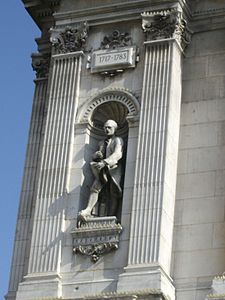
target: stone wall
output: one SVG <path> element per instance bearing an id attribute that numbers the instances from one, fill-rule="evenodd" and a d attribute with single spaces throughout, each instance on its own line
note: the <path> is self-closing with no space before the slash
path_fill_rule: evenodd
<path id="1" fill-rule="evenodd" d="M 225 260 L 225 223 L 224 215 L 225 203 L 224 199 L 225 193 L 225 149 L 224 145 L 225 133 L 224 129 L 225 113 L 225 43 L 224 39 L 225 31 L 223 28 L 215 30 L 210 30 L 206 32 L 200 31 L 193 35 L 191 44 L 188 49 L 183 64 L 183 81 L 179 154 L 175 215 L 173 276 L 177 292 L 177 299 L 187 300 L 191 299 L 202 300 L 210 291 L 213 277 L 224 272 Z"/>

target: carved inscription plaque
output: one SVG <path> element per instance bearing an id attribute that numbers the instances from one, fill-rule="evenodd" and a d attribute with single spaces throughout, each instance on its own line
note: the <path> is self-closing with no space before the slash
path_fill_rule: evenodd
<path id="1" fill-rule="evenodd" d="M 93 52 L 91 62 L 91 73 L 103 72 L 105 71 L 122 69 L 122 70 L 126 68 L 133 68 L 135 67 L 136 55 L 136 48 L 137 47 L 134 46 L 130 47 L 122 47 L 117 49 L 103 50 L 98 50 Z"/>

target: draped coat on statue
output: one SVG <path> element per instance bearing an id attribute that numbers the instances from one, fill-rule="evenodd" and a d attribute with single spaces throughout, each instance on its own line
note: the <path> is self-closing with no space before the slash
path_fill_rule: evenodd
<path id="1" fill-rule="evenodd" d="M 114 136 L 113 138 L 107 139 L 104 140 L 99 143 L 98 151 L 93 155 L 93 158 L 94 162 L 91 162 L 91 166 L 94 174 L 97 178 L 96 173 L 97 171 L 99 178 L 99 179 L 103 185 L 109 181 L 110 178 L 114 184 L 119 196 L 122 194 L 121 182 L 122 172 L 122 168 L 121 159 L 123 155 L 123 139 L 119 137 Z M 102 155 L 103 161 L 104 161 L 106 165 L 100 172 L 95 168 L 96 160 L 97 162 L 99 155 L 99 151 Z"/>

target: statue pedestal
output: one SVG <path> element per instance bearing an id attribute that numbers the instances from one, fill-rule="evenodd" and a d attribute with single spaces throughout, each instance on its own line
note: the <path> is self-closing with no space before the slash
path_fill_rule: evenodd
<path id="1" fill-rule="evenodd" d="M 89 219 L 85 222 L 81 223 L 80 227 L 75 229 L 71 232 L 73 239 L 73 252 L 76 254 L 80 254 L 89 256 L 93 262 L 97 262 L 101 255 L 105 254 L 113 250 L 117 250 L 119 246 L 119 237 L 123 227 L 119 224 L 117 224 L 117 219 L 113 216 L 111 217 L 98 217 Z"/>
<path id="2" fill-rule="evenodd" d="M 212 294 L 208 295 L 206 298 L 206 300 L 214 299 L 217 300 L 224 300 L 225 298 L 225 274 L 221 275 L 223 276 L 218 276 L 213 279 L 212 288 Z"/>

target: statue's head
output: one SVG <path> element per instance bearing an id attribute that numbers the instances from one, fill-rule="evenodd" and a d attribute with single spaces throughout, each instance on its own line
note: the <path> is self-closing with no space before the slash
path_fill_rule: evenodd
<path id="1" fill-rule="evenodd" d="M 118 127 L 117 123 L 113 120 L 107 120 L 104 125 L 104 130 L 107 136 L 113 136 L 115 133 Z"/>

